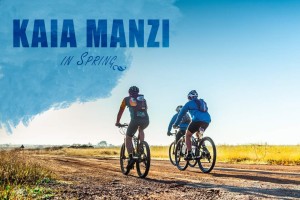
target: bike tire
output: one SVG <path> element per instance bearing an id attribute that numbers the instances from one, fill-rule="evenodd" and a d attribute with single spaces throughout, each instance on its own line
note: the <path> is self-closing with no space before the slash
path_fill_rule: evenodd
<path id="1" fill-rule="evenodd" d="M 176 146 L 175 142 L 172 142 L 169 147 L 169 158 L 171 163 L 175 166 L 176 166 L 175 155 Z"/>
<path id="2" fill-rule="evenodd" d="M 216 147 L 213 141 L 210 137 L 204 137 L 200 142 L 198 148 L 200 152 L 201 158 L 198 160 L 198 164 L 200 169 L 203 173 L 208 173 L 212 171 L 214 167 L 216 162 L 216 158 L 217 154 Z M 208 153 L 203 151 L 203 146 L 205 146 L 208 151 Z"/>
<path id="3" fill-rule="evenodd" d="M 177 143 L 176 145 L 175 158 L 176 165 L 179 170 L 184 171 L 188 166 L 188 161 L 184 160 L 184 156 L 185 156 L 187 149 L 186 150 L 186 145 L 183 139 L 181 138 Z M 185 150 L 183 149 L 184 147 L 185 149 Z"/>
<path id="4" fill-rule="evenodd" d="M 146 141 L 142 141 L 139 146 L 139 158 L 136 162 L 136 169 L 138 174 L 140 178 L 145 178 L 148 174 L 150 167 L 151 158 L 149 145 L 148 144 Z"/>
<path id="5" fill-rule="evenodd" d="M 121 170 L 124 175 L 128 175 L 128 174 L 130 171 L 130 169 L 127 169 L 128 159 L 128 157 L 126 157 L 126 152 L 125 143 L 123 143 L 121 147 L 120 154 L 120 164 Z"/>

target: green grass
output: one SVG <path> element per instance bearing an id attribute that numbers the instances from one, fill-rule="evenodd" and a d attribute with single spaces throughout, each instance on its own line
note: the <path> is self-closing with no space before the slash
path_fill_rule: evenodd
<path id="1" fill-rule="evenodd" d="M 33 160 L 21 151 L 0 151 L 0 199 L 8 200 L 9 199 L 43 199 L 48 198 L 54 195 L 53 191 L 42 186 L 52 181 L 54 176 L 52 172 L 41 165 L 37 162 Z"/>

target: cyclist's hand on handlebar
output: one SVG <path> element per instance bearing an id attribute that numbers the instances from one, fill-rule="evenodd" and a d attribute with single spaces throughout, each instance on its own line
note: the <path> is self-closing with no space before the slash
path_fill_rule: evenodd
<path id="1" fill-rule="evenodd" d="M 118 121 L 117 123 L 116 121 L 115 126 L 120 127 L 121 125 Z"/>
<path id="2" fill-rule="evenodd" d="M 179 128 L 177 127 L 179 126 L 174 124 L 173 127 L 175 129 Z"/>
<path id="3" fill-rule="evenodd" d="M 173 134 L 171 132 L 167 132 L 167 135 L 170 136 Z"/>

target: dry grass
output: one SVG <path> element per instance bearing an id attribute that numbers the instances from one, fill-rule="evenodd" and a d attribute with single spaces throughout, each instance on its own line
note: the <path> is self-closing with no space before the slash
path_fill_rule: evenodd
<path id="1" fill-rule="evenodd" d="M 44 149 L 38 150 L 34 150 L 33 149 L 34 153 L 40 154 L 38 153 L 44 154 L 44 153 L 56 155 L 75 156 L 94 157 L 100 157 L 98 156 L 105 157 L 118 157 L 119 155 L 120 147 L 109 147 L 105 148 L 83 148 L 85 149 L 77 148 L 66 148 L 56 149 L 52 149 L 42 150 Z M 31 151 L 33 150 L 28 150 Z"/>
<path id="2" fill-rule="evenodd" d="M 38 185 L 46 183 L 52 180 L 53 176 L 52 172 L 48 170 L 37 162 L 33 160 L 29 157 L 20 151 L 0 151 L 0 199 L 29 199 L 41 197 L 49 197 L 53 195 L 51 191 Z"/>
<path id="3" fill-rule="evenodd" d="M 221 145 L 217 146 L 218 160 L 219 161 L 231 163 L 252 163 L 265 164 L 286 165 L 300 165 L 300 145 L 289 145 L 291 146 L 278 145 L 256 144 L 250 145 Z"/>
<path id="4" fill-rule="evenodd" d="M 217 162 L 234 163 L 264 164 L 285 165 L 300 165 L 300 145 L 282 146 L 278 145 L 254 144 L 247 145 L 217 145 Z M 45 153 L 58 155 L 77 156 L 100 157 L 119 157 L 120 147 L 110 147 L 108 148 L 102 148 L 80 149 L 65 148 L 56 150 L 41 150 L 40 154 L 41 153 Z M 168 159 L 168 154 L 169 146 L 151 146 L 151 157 L 158 159 Z"/>

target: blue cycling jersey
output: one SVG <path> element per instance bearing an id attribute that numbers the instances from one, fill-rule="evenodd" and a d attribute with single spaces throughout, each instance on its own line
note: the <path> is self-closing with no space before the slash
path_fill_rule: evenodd
<path id="1" fill-rule="evenodd" d="M 211 122 L 211 118 L 209 113 L 207 111 L 207 107 L 206 110 L 205 108 L 206 112 L 204 112 L 199 109 L 199 105 L 197 104 L 195 100 L 191 100 L 185 104 L 182 108 L 174 124 L 175 126 L 179 126 L 178 125 L 185 114 L 188 112 L 190 113 L 192 120 L 192 122 L 202 121 L 203 122 L 209 123 Z M 204 101 L 203 99 L 199 99 L 200 102 Z"/>
<path id="2" fill-rule="evenodd" d="M 179 129 L 183 131 L 185 131 L 187 128 L 189 124 L 190 118 L 188 114 L 185 114 L 187 115 L 183 117 L 186 119 L 187 119 L 189 120 L 184 120 L 185 121 L 183 122 L 182 122 L 183 120 L 181 122 L 179 125 Z M 172 126 L 176 120 L 178 116 L 178 113 L 176 113 L 172 118 L 169 124 L 168 128 L 168 132 L 170 132 L 172 128 Z"/>

